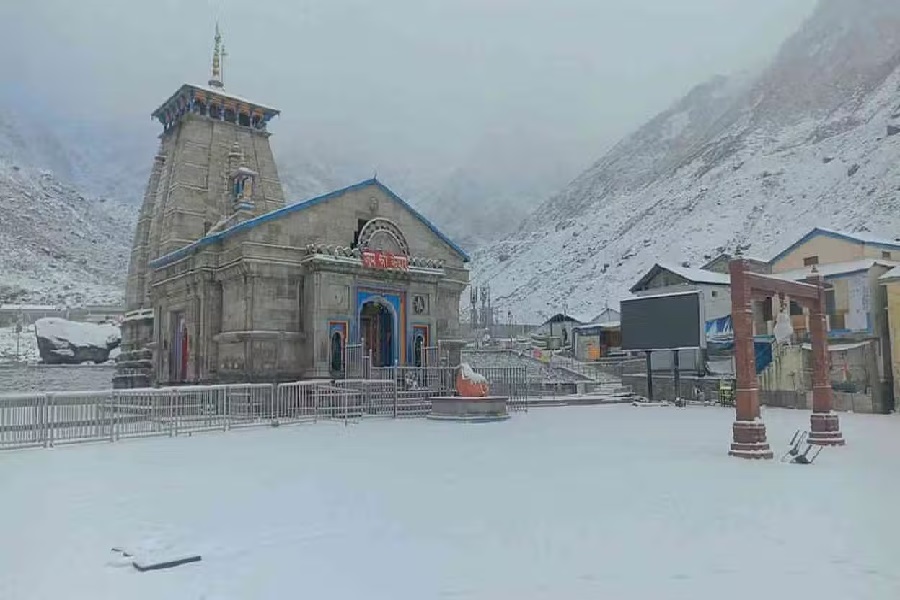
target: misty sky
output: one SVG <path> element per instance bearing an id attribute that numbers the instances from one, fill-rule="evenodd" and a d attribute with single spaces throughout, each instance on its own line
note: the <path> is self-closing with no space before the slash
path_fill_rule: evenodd
<path id="1" fill-rule="evenodd" d="M 0 80 L 6 92 L 50 103 L 62 111 L 141 124 L 151 136 L 158 129 L 149 122 L 149 113 L 184 81 L 207 81 L 214 17 L 219 14 L 227 45 L 226 89 L 283 109 L 283 116 L 271 128 L 277 134 L 324 140 L 354 156 L 365 155 L 426 170 L 452 166 L 490 154 L 493 145 L 522 152 L 562 163 L 575 171 L 597 159 L 605 148 L 709 76 L 759 66 L 810 12 L 816 0 L 251 0 L 1 0 L 0 17 L 5 29 L 0 39 Z"/>

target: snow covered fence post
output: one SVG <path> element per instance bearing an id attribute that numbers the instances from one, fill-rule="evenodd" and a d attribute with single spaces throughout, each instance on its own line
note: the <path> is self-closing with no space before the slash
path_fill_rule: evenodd
<path id="1" fill-rule="evenodd" d="M 317 423 L 319 419 L 319 403 L 320 391 L 317 389 L 313 389 L 312 392 L 313 399 L 314 423 Z"/>
<path id="2" fill-rule="evenodd" d="M 115 442 L 115 429 L 114 425 L 115 419 L 115 415 L 122 402 L 121 398 L 122 394 L 120 391 L 113 391 L 110 402 L 106 412 L 107 413 L 106 418 L 109 431 L 109 442 Z"/>
<path id="3" fill-rule="evenodd" d="M 54 436 L 53 423 L 54 393 L 49 393 L 44 397 L 46 398 L 45 411 L 46 418 L 45 425 L 45 447 L 53 447 Z"/>
<path id="4" fill-rule="evenodd" d="M 226 386 L 222 391 L 221 398 L 221 410 L 223 431 L 228 431 L 230 428 L 230 418 L 231 420 L 230 411 L 230 386 Z"/>
<path id="5" fill-rule="evenodd" d="M 393 382 L 393 387 L 392 385 L 393 391 L 392 397 L 393 403 L 393 417 L 395 420 L 398 416 L 398 390 L 399 386 L 396 377 Z"/>
<path id="6" fill-rule="evenodd" d="M 48 447 L 49 441 L 49 394 L 43 394 L 37 406 L 38 412 L 38 418 L 35 422 L 39 428 L 41 441 L 44 448 Z"/>
<path id="7" fill-rule="evenodd" d="M 165 395 L 169 409 L 169 436 L 172 437 L 177 436 L 177 418 L 178 420 L 177 407 L 175 406 L 176 394 L 175 390 L 171 389 L 166 391 Z"/>

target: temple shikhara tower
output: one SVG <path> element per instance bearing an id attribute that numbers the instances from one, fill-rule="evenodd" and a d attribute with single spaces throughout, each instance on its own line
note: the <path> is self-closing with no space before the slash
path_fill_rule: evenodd
<path id="1" fill-rule="evenodd" d="M 467 255 L 411 206 L 374 178 L 309 200 L 286 204 L 269 140 L 268 124 L 280 111 L 226 91 L 223 79 L 224 47 L 217 26 L 210 79 L 206 85 L 184 84 L 151 114 L 163 128 L 137 224 L 127 280 L 123 348 L 113 386 L 120 388 L 182 383 L 273 381 L 335 375 L 345 371 L 348 346 L 370 356 L 374 365 L 422 364 L 427 349 L 458 334 L 459 296 L 468 283 Z"/>

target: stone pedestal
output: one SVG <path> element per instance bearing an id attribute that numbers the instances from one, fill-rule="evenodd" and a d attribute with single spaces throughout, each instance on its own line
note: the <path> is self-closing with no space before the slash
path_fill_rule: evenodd
<path id="1" fill-rule="evenodd" d="M 466 422 L 481 422 L 500 421 L 508 419 L 508 397 L 493 397 L 473 398 L 455 397 L 437 397 L 432 399 L 432 408 L 428 418 L 434 420 L 444 420 Z"/>
<path id="2" fill-rule="evenodd" d="M 753 459 L 773 459 L 773 453 L 767 440 L 765 423 L 759 421 L 734 421 L 733 426 L 733 441 L 728 455 L 742 458 Z"/>
<path id="3" fill-rule="evenodd" d="M 837 415 L 830 413 L 813 413 L 811 416 L 811 427 L 808 439 L 808 443 L 817 445 L 830 446 L 841 446 L 846 443 L 840 430 L 839 419 Z"/>

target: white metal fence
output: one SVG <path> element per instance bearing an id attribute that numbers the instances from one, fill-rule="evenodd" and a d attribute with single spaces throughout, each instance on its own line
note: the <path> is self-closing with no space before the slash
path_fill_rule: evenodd
<path id="1" fill-rule="evenodd" d="M 55 446 L 59 444 L 149 436 L 174 436 L 187 433 L 266 425 L 276 425 L 329 419 L 347 422 L 368 417 L 422 417 L 430 413 L 432 397 L 452 394 L 456 370 L 444 367 L 427 368 L 389 367 L 372 370 L 371 377 L 366 379 L 317 380 L 278 384 L 219 385 L 14 395 L 0 396 L 0 449 Z M 510 410 L 525 410 L 527 397 L 526 373 L 515 369 L 495 369 L 486 374 L 494 394 L 510 396 Z"/>

